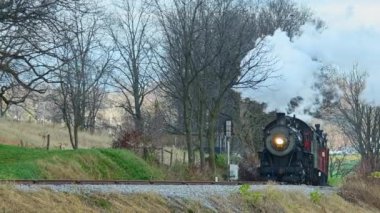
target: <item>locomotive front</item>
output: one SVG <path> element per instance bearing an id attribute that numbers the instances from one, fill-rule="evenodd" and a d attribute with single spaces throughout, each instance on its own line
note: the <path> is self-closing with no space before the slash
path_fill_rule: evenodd
<path id="1" fill-rule="evenodd" d="M 296 129 L 290 126 L 286 123 L 286 119 L 279 119 L 278 122 L 274 123 L 271 127 L 272 128 L 266 130 L 265 132 L 266 136 L 265 137 L 265 148 L 272 154 L 276 156 L 285 156 L 292 152 L 302 141 L 302 137 L 299 131 Z"/>
<path id="2" fill-rule="evenodd" d="M 302 144 L 302 136 L 295 119 L 290 119 L 283 113 L 278 113 L 276 120 L 268 124 L 264 129 L 264 148 L 260 155 L 261 165 L 259 169 L 260 173 L 260 176 L 266 179 L 284 182 L 301 183 L 305 181 L 306 172 L 302 164 L 303 157 Z"/>
<path id="3" fill-rule="evenodd" d="M 316 125 L 316 130 L 307 124 L 299 119 L 287 116 L 283 113 L 278 113 L 276 119 L 267 125 L 264 129 L 264 145 L 263 150 L 259 152 L 260 162 L 259 172 L 262 179 L 293 183 L 302 183 L 318 185 L 325 185 L 327 180 L 328 164 L 328 152 L 326 134 L 320 129 L 320 125 Z"/>

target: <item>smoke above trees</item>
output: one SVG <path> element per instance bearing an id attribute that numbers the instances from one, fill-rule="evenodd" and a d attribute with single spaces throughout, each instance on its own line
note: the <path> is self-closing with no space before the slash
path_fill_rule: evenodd
<path id="1" fill-rule="evenodd" d="M 267 36 L 266 41 L 271 46 L 274 56 L 278 59 L 277 70 L 278 78 L 274 78 L 267 82 L 267 87 L 253 93 L 243 91 L 243 96 L 247 96 L 268 103 L 268 110 L 274 110 L 285 111 L 288 104 L 291 99 L 298 96 L 302 97 L 304 100 L 296 110 L 295 113 L 300 115 L 304 114 L 304 110 L 311 107 L 316 95 L 315 89 L 312 88 L 315 83 L 315 76 L 319 73 L 321 69 L 327 65 L 332 66 L 339 72 L 345 72 L 351 69 L 353 64 L 357 64 L 368 73 L 367 86 L 363 93 L 362 98 L 368 102 L 376 104 L 380 104 L 380 97 L 377 93 L 380 89 L 378 82 L 380 78 L 380 73 L 378 72 L 380 65 L 376 58 L 380 53 L 380 45 L 377 45 L 380 34 L 380 28 L 355 26 L 338 28 L 330 27 L 323 29 L 317 29 L 313 26 L 307 24 L 302 27 L 302 34 L 291 39 L 281 30 L 277 30 L 273 36 Z"/>

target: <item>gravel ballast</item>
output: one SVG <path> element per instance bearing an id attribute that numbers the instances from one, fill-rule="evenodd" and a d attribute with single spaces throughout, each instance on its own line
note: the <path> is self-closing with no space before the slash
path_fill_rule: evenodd
<path id="1" fill-rule="evenodd" d="M 109 185 L 79 185 L 73 184 L 51 185 L 30 185 L 23 184 L 19 185 L 16 185 L 16 188 L 22 191 L 37 191 L 43 189 L 47 189 L 58 192 L 73 193 L 84 193 L 88 194 L 95 193 L 118 193 L 123 194 L 146 193 L 155 193 L 165 197 L 178 197 L 188 199 L 202 199 L 213 196 L 227 197 L 233 193 L 239 192 L 240 185 L 117 185 L 113 184 Z M 308 195 L 312 192 L 317 190 L 324 194 L 332 194 L 337 190 L 332 187 L 309 186 L 305 185 L 251 185 L 251 190 L 256 191 L 263 191 L 271 187 L 277 190 L 285 192 L 299 192 Z"/>

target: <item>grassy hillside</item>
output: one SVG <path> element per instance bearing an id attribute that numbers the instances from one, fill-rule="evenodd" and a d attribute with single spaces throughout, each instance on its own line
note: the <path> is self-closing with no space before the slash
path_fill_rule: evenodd
<path id="1" fill-rule="evenodd" d="M 46 147 L 46 139 L 44 140 L 43 136 L 49 134 L 50 136 L 51 148 L 58 148 L 62 144 L 63 147 L 67 149 L 71 148 L 68 132 L 65 125 L 57 124 L 43 124 L 31 122 L 20 122 L 12 121 L 5 119 L 0 119 L 0 144 L 16 145 L 20 145 L 21 140 L 24 146 L 33 147 Z M 112 138 L 108 135 L 104 133 L 100 134 L 90 134 L 86 132 L 80 132 L 79 135 L 80 145 L 79 143 L 80 148 L 107 148 L 111 146 Z"/>
<path id="2" fill-rule="evenodd" d="M 152 179 L 161 179 L 163 175 L 161 171 L 150 166 L 140 158 L 128 151 L 124 150 L 102 149 L 68 150 L 54 150 L 48 151 L 43 149 L 29 148 L 23 148 L 5 145 L 0 145 L 0 179 L 137 179 L 141 180 Z"/>
<path id="3" fill-rule="evenodd" d="M 341 189 L 340 195 L 349 202 L 357 204 L 362 204 L 364 203 L 371 206 L 376 208 L 378 213 L 380 210 L 380 171 L 375 172 L 368 176 L 364 176 L 354 175 L 349 177 L 345 179 L 344 183 Z"/>

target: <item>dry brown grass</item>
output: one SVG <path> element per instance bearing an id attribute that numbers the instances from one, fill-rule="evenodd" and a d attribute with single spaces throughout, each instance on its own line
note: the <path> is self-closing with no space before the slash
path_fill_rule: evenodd
<path id="1" fill-rule="evenodd" d="M 42 212 L 40 213 L 49 212 L 97 212 L 94 209 L 86 205 L 78 196 L 70 194 L 57 193 L 53 193 L 50 191 L 28 192 L 29 193 L 21 192 L 16 190 L 11 186 L 0 186 L 0 196 L 1 200 L 0 205 L 0 210 L 4 212 Z"/>
<path id="2" fill-rule="evenodd" d="M 255 193 L 255 199 L 248 200 L 237 194 L 226 199 L 224 198 L 212 198 L 213 206 L 219 207 L 217 212 L 253 212 L 284 213 L 317 213 L 324 212 L 333 213 L 340 212 L 344 213 L 351 212 L 359 212 L 363 213 L 368 212 L 379 212 L 368 206 L 359 206 L 345 200 L 337 194 L 326 195 L 322 195 L 321 199 L 317 202 L 313 202 L 309 196 L 305 196 L 303 192 L 282 192 L 275 189 L 275 187 L 270 187 L 265 191 Z"/>
<path id="3" fill-rule="evenodd" d="M 45 147 L 46 143 L 43 137 L 45 135 L 50 134 L 51 148 L 58 148 L 62 144 L 62 148 L 71 149 L 68 132 L 65 126 L 57 124 L 44 124 L 44 125 L 36 123 L 20 122 L 10 121 L 5 119 L 1 119 L 0 126 L 0 144 L 16 145 L 20 145 L 20 141 L 23 141 L 23 146 L 34 147 Z M 109 147 L 111 146 L 112 138 L 108 135 L 104 133 L 98 134 L 92 134 L 85 132 L 79 132 L 80 145 L 79 143 L 80 148 L 95 148 L 93 147 L 102 148 Z"/>
<path id="4" fill-rule="evenodd" d="M 288 193 L 277 191 L 274 187 L 270 187 L 265 191 L 259 193 L 259 199 L 247 201 L 238 194 L 228 197 L 214 197 L 210 198 L 208 204 L 212 205 L 214 210 L 208 208 L 198 202 L 176 198 L 164 198 L 155 194 L 135 194 L 131 195 L 115 194 L 76 194 L 55 192 L 48 190 L 42 190 L 34 192 L 28 192 L 16 190 L 13 185 L 0 185 L 0 211 L 7 212 L 102 212 L 195 212 L 213 212 L 215 210 L 218 212 L 275 212 L 305 213 L 334 212 L 378 212 L 378 209 L 372 208 L 363 203 L 359 206 L 345 200 L 341 197 L 335 194 L 331 195 L 323 195 L 318 202 L 313 202 L 310 198 L 302 193 L 298 193 L 294 192 Z"/>
<path id="5" fill-rule="evenodd" d="M 180 205 L 174 205 L 179 203 L 175 202 L 166 199 L 154 194 L 135 194 L 131 195 L 113 194 L 86 194 L 84 195 L 74 194 L 53 192 L 49 190 L 43 190 L 36 192 L 23 192 L 15 189 L 14 186 L 8 185 L 2 185 L 0 188 L 0 211 L 5 212 L 37 212 L 41 213 L 48 212 L 53 212 L 57 213 L 64 212 L 133 212 L 158 212 L 163 213 L 168 212 L 204 212 L 209 210 L 194 202 L 181 201 Z"/>
<path id="6" fill-rule="evenodd" d="M 378 212 L 380 212 L 380 178 L 371 177 L 357 176 L 353 176 L 346 179 L 341 189 L 340 195 L 347 200 L 354 203 L 362 206 L 364 205 L 368 205 L 372 207 L 377 208 Z"/>

